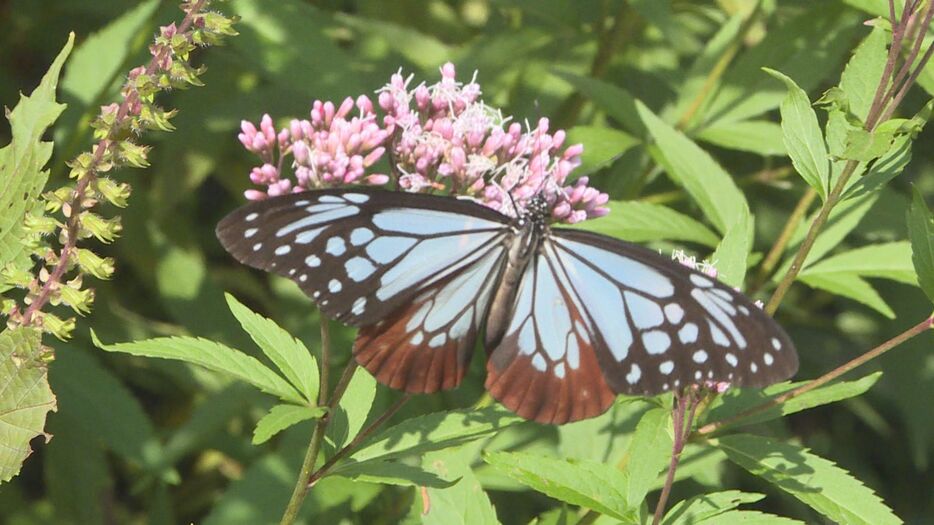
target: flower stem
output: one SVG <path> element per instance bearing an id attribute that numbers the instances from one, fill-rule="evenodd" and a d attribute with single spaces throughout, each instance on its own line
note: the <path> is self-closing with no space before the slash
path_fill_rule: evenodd
<path id="1" fill-rule="evenodd" d="M 934 326 L 934 316 L 930 316 L 920 323 L 852 360 L 847 362 L 822 376 L 798 388 L 775 397 L 758 406 L 753 407 L 728 418 L 705 425 L 696 432 L 701 435 L 708 435 L 736 422 L 771 409 L 815 389 L 864 364 L 918 335 Z"/>
<path id="2" fill-rule="evenodd" d="M 671 457 L 665 483 L 654 512 L 653 525 L 658 525 L 661 521 L 674 480 L 677 467 L 684 448 L 690 435 L 698 399 L 694 390 L 690 388 L 675 394 L 675 406 L 673 410 L 673 422 L 674 438 Z"/>
<path id="3" fill-rule="evenodd" d="M 799 200 L 795 208 L 789 217 L 782 231 L 760 266 L 758 275 L 755 282 L 747 292 L 751 295 L 765 284 L 780 259 L 797 228 L 804 218 L 811 205 L 817 196 L 817 192 L 810 186 Z"/>
<path id="4" fill-rule="evenodd" d="M 316 482 L 328 474 L 337 462 L 356 450 L 359 445 L 376 430 L 379 428 L 402 408 L 411 397 L 411 394 L 405 393 L 376 420 L 364 429 L 348 444 L 341 449 L 318 469 L 303 479 L 307 479 L 306 489 L 310 489 Z"/>

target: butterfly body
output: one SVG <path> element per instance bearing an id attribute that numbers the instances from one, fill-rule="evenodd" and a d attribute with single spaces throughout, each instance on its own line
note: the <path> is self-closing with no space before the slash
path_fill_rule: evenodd
<path id="1" fill-rule="evenodd" d="M 425 393 L 456 387 L 465 375 L 479 334 L 488 353 L 486 387 L 497 400 L 524 417 L 547 423 L 562 423 L 599 415 L 609 407 L 618 393 L 652 395 L 694 384 L 724 381 L 736 386 L 764 386 L 790 377 L 798 369 L 794 346 L 781 328 L 749 300 L 712 278 L 641 247 L 594 233 L 550 226 L 548 205 L 534 198 L 516 219 L 473 202 L 449 197 L 355 188 L 311 191 L 259 201 L 235 211 L 218 225 L 218 236 L 226 249 L 242 262 L 293 279 L 318 305 L 325 315 L 360 328 L 353 350 L 355 359 L 383 384 L 410 392 Z"/>

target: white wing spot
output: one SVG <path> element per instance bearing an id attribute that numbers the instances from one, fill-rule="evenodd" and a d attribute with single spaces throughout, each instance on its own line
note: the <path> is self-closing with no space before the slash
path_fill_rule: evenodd
<path id="1" fill-rule="evenodd" d="M 664 311 L 667 318 L 670 323 L 674 324 L 678 324 L 682 320 L 684 316 L 684 312 L 683 308 L 679 305 L 675 303 L 670 303 L 664 307 Z"/>
<path id="2" fill-rule="evenodd" d="M 710 280 L 698 274 L 691 273 L 690 279 L 693 284 L 699 287 L 707 288 L 713 286 L 713 282 Z"/>
<path id="3" fill-rule="evenodd" d="M 370 229 L 363 227 L 359 227 L 354 229 L 351 233 L 350 237 L 350 241 L 353 246 L 360 246 L 367 243 L 374 238 L 374 233 Z"/>
<path id="4" fill-rule="evenodd" d="M 296 268 L 295 270 L 294 268 L 289 270 L 288 275 L 291 276 L 295 274 L 296 272 Z"/>
<path id="5" fill-rule="evenodd" d="M 697 381 L 698 380 L 702 379 L 703 375 L 702 371 L 698 370 L 696 371 L 695 372 L 694 377 Z"/>
<path id="6" fill-rule="evenodd" d="M 708 355 L 705 350 L 699 350 L 694 353 L 692 357 L 694 362 L 699 363 L 703 363 L 707 361 Z"/>
<path id="7" fill-rule="evenodd" d="M 376 268 L 368 259 L 361 257 L 353 257 L 344 264 L 348 276 L 354 281 L 359 282 L 363 281 L 369 277 L 375 272 Z"/>
<path id="8" fill-rule="evenodd" d="M 554 373 L 558 378 L 563 379 L 565 376 L 566 372 L 564 363 L 560 363 L 556 365 L 554 369 Z"/>
<path id="9" fill-rule="evenodd" d="M 709 370 L 707 374 L 707 377 L 710 379 L 712 379 L 714 375 L 714 371 L 713 370 Z"/>
<path id="10" fill-rule="evenodd" d="M 728 353 L 725 355 L 725 359 L 732 367 L 736 367 L 738 365 L 738 361 L 737 357 L 733 354 L 732 353 Z"/>
<path id="11" fill-rule="evenodd" d="M 680 341 L 685 344 L 689 344 L 694 342 L 697 340 L 698 332 L 698 328 L 696 324 L 692 323 L 686 323 L 678 332 L 678 336 Z"/>
<path id="12" fill-rule="evenodd" d="M 670 360 L 662 362 L 659 366 L 659 371 L 663 374 L 667 375 L 671 373 L 674 369 L 674 362 Z"/>
<path id="13" fill-rule="evenodd" d="M 671 343 L 670 337 L 665 332 L 659 331 L 650 331 L 642 334 L 642 341 L 648 353 L 654 355 L 661 354 L 668 350 Z"/>
<path id="14" fill-rule="evenodd" d="M 312 296 L 315 300 L 316 299 L 320 297 L 320 291 L 314 291 Z"/>
<path id="15" fill-rule="evenodd" d="M 339 256 L 346 252 L 346 243 L 342 238 L 338 237 L 333 237 L 327 240 L 326 252 L 330 254 L 335 256 Z"/>
<path id="16" fill-rule="evenodd" d="M 307 207 L 306 211 L 310 213 L 319 213 L 328 211 L 333 210 L 339 208 L 343 206 L 342 204 L 317 204 Z"/>
<path id="17" fill-rule="evenodd" d="M 418 331 L 410 340 L 411 344 L 416 345 L 416 346 L 421 344 L 424 339 L 424 336 L 422 331 Z"/>
<path id="18" fill-rule="evenodd" d="M 321 227 L 315 229 L 304 231 L 298 234 L 295 238 L 295 242 L 302 244 L 308 244 L 312 242 L 319 234 L 328 227 Z"/>
<path id="19" fill-rule="evenodd" d="M 547 364 L 544 358 L 540 353 L 536 353 L 532 359 L 532 364 L 535 369 L 543 373 L 547 368 Z"/>
<path id="20" fill-rule="evenodd" d="M 758 367 L 756 363 L 755 362 L 751 362 L 750 365 L 750 370 L 752 373 L 756 373 L 758 371 Z"/>
<path id="21" fill-rule="evenodd" d="M 276 248 L 276 249 L 274 253 L 277 255 L 284 255 L 288 254 L 291 250 L 291 246 L 289 245 L 283 245 Z"/>
<path id="22" fill-rule="evenodd" d="M 336 279 L 331 279 L 328 284 L 328 288 L 331 293 L 337 293 L 341 291 L 342 285 L 340 281 Z"/>
<path id="23" fill-rule="evenodd" d="M 434 336 L 428 343 L 429 347 L 436 348 L 442 346 L 445 342 L 447 337 L 445 333 L 441 333 Z"/>
<path id="24" fill-rule="evenodd" d="M 585 326 L 581 322 L 580 320 L 575 320 L 575 328 L 578 335 L 583 339 L 586 344 L 590 344 L 590 336 Z"/>
<path id="25" fill-rule="evenodd" d="M 318 201 L 324 203 L 341 203 L 345 202 L 341 197 L 333 195 L 324 195 L 319 197 Z M 307 204 L 308 204 L 308 201 L 299 201 Z"/>
<path id="26" fill-rule="evenodd" d="M 782 346 L 781 341 L 777 338 L 772 337 L 774 338 L 771 339 L 771 343 L 774 349 L 778 351 L 779 350 L 781 350 Z"/>
<path id="27" fill-rule="evenodd" d="M 310 204 L 310 201 L 306 200 L 299 200 L 294 203 L 295 206 L 298 207 L 306 206 L 306 205 Z"/>
<path id="28" fill-rule="evenodd" d="M 727 338 L 726 334 L 715 325 L 712 322 L 708 321 L 708 323 L 714 342 L 720 346 L 727 347 L 731 346 L 730 340 Z"/>
<path id="29" fill-rule="evenodd" d="M 347 200 L 359 204 L 364 203 L 368 201 L 370 197 L 367 195 L 355 193 L 347 193 L 342 196 Z"/>
<path id="30" fill-rule="evenodd" d="M 366 297 L 360 297 L 354 301 L 351 311 L 354 315 L 361 315 L 364 311 L 366 304 Z"/>
<path id="31" fill-rule="evenodd" d="M 306 282 L 308 277 L 306 274 L 302 274 L 299 278 L 299 281 L 302 282 Z"/>
<path id="32" fill-rule="evenodd" d="M 720 289 L 714 289 L 710 291 L 723 300 L 732 304 L 733 298 L 726 290 Z"/>
<path id="33" fill-rule="evenodd" d="M 738 308 L 739 311 L 744 315 L 748 316 L 749 314 L 749 309 L 742 305 L 739 305 Z"/>
<path id="34" fill-rule="evenodd" d="M 259 215 L 258 213 L 254 212 L 245 216 L 245 220 L 249 222 L 255 220 Z"/>
<path id="35" fill-rule="evenodd" d="M 293 231 L 323 223 L 354 215 L 359 212 L 359 208 L 352 206 L 343 206 L 336 209 L 308 216 L 288 224 L 279 229 L 276 233 L 277 238 L 287 235 Z"/>
<path id="36" fill-rule="evenodd" d="M 257 228 L 250 228 L 244 231 L 244 238 L 249 238 L 256 234 L 258 230 Z"/>
<path id="37" fill-rule="evenodd" d="M 624 293 L 624 298 L 633 322 L 638 329 L 646 329 L 653 328 L 662 324 L 664 320 L 664 316 L 661 308 L 654 302 L 634 293 L 628 291 Z"/>
<path id="38" fill-rule="evenodd" d="M 641 371 L 640 367 L 636 364 L 632 364 L 630 371 L 625 377 L 626 381 L 630 384 L 634 384 L 639 381 L 641 375 Z"/>
<path id="39" fill-rule="evenodd" d="M 253 251 L 255 252 L 259 251 L 262 247 L 263 246 L 262 243 L 257 243 L 253 245 Z"/>
<path id="40" fill-rule="evenodd" d="M 309 255 L 305 260 L 305 264 L 310 267 L 316 267 L 320 266 L 321 262 L 320 258 L 315 255 Z"/>
<path id="41" fill-rule="evenodd" d="M 770 353 L 766 352 L 763 357 L 763 361 L 766 366 L 770 366 L 773 364 L 774 360 L 773 356 Z"/>

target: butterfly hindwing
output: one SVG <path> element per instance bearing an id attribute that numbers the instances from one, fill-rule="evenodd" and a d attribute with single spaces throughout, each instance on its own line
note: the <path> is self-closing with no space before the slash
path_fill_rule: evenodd
<path id="1" fill-rule="evenodd" d="M 217 234 L 225 248 L 242 262 L 292 279 L 315 301 L 325 315 L 354 326 L 367 326 L 384 319 L 433 283 L 461 270 L 471 258 L 500 243 L 509 220 L 495 211 L 472 202 L 428 195 L 355 188 L 309 191 L 252 203 L 231 213 L 218 225 Z"/>
<path id="2" fill-rule="evenodd" d="M 789 378 L 797 369 L 797 357 L 792 342 L 776 322 L 740 293 L 710 277 L 644 248 L 594 233 L 573 230 L 553 229 L 549 254 L 564 270 L 586 309 L 592 326 L 608 344 L 599 358 L 606 380 L 617 393 L 652 395 L 691 384 L 725 382 L 735 386 L 761 387 Z"/>
<path id="3" fill-rule="evenodd" d="M 354 345 L 354 355 L 358 363 L 366 369 L 383 384 L 412 393 L 429 393 L 458 386 L 467 370 L 479 329 L 487 309 L 505 259 L 505 249 L 498 245 L 480 255 L 461 271 L 445 278 L 426 288 L 412 301 L 400 307 L 387 318 L 374 325 L 362 328 Z"/>
<path id="4" fill-rule="evenodd" d="M 521 416 L 543 423 L 560 424 L 596 416 L 607 410 L 616 396 L 604 379 L 595 349 L 605 346 L 598 333 L 593 330 L 575 290 L 568 285 L 550 259 L 540 253 L 527 266 L 518 287 L 516 299 L 505 335 L 492 351 L 488 362 L 486 388 L 494 398 Z"/>

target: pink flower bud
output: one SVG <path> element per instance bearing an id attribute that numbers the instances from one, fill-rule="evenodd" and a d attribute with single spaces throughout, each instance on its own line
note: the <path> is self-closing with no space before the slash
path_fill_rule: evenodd
<path id="1" fill-rule="evenodd" d="M 244 192 L 245 199 L 252 201 L 258 201 L 263 200 L 267 198 L 267 194 L 261 191 L 253 189 L 249 189 Z"/>
<path id="2" fill-rule="evenodd" d="M 260 128 L 268 144 L 269 143 L 273 143 L 276 139 L 276 134 L 271 117 L 267 114 L 264 114 L 261 120 Z"/>
<path id="3" fill-rule="evenodd" d="M 455 77 L 455 67 L 453 63 L 447 61 L 440 69 L 443 78 L 453 80 Z"/>
<path id="4" fill-rule="evenodd" d="M 382 185 L 387 184 L 390 180 L 390 176 L 383 174 L 373 174 L 368 176 L 364 179 L 365 183 L 371 185 Z"/>
<path id="5" fill-rule="evenodd" d="M 350 97 L 346 97 L 343 101 L 341 105 L 337 110 L 334 117 L 342 119 L 353 109 L 354 105 L 354 100 Z"/>

